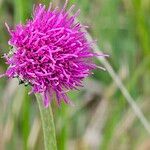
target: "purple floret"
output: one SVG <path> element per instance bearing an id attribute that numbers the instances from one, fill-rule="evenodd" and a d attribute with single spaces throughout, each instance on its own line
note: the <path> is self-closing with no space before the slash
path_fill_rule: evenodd
<path id="1" fill-rule="evenodd" d="M 90 75 L 92 70 L 96 68 L 96 65 L 93 63 L 91 58 L 98 55 L 91 51 L 91 47 L 92 43 L 88 42 L 85 37 L 85 33 L 81 31 L 82 25 L 75 21 L 77 16 L 79 15 L 79 11 L 70 17 L 70 12 L 72 12 L 74 5 L 66 12 L 65 7 L 61 10 L 55 9 L 56 10 L 46 9 L 44 5 L 39 4 L 34 10 L 33 15 L 33 19 L 29 20 L 25 25 L 20 24 L 16 26 L 15 30 L 11 30 L 7 27 L 11 36 L 9 43 L 13 47 L 12 54 L 5 55 L 6 60 L 9 67 L 6 72 L 6 76 L 10 78 L 18 77 L 21 81 L 32 86 L 32 93 L 40 93 L 43 95 L 45 107 L 48 107 L 54 94 L 56 95 L 56 100 L 59 105 L 63 99 L 66 103 L 70 103 L 67 93 L 69 90 L 76 89 L 81 86 L 83 79 Z"/>

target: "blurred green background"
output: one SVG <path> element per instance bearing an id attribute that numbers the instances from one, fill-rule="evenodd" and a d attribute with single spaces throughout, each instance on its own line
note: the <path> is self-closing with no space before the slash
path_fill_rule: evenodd
<path id="1" fill-rule="evenodd" d="M 68 93 L 75 104 L 74 108 L 63 103 L 59 109 L 54 103 L 53 108 L 56 130 L 58 150 L 150 150 L 150 134 L 146 131 L 141 123 L 137 118 L 124 97 L 111 78 L 107 71 L 96 70 L 94 75 L 85 81 L 84 86 L 80 91 L 75 91 Z M 84 24 L 90 27 L 88 30 L 92 37 L 97 40 L 97 43 L 102 51 L 103 51 L 111 56 L 107 59 L 118 75 L 133 98 L 148 120 L 150 121 L 150 0 L 70 0 L 68 7 L 75 2 L 77 10 L 79 7 L 81 10 L 80 21 Z M 28 96 L 29 88 L 22 85 L 18 86 L 18 81 L 2 78 L 0 81 L 0 150 L 43 150 L 44 148 L 42 131 L 38 108 L 34 95 Z M 12 29 L 17 23 L 26 21 L 26 19 L 31 18 L 32 9 L 34 4 L 42 3 L 48 6 L 50 1 L 48 0 L 0 0 L 0 55 L 1 55 L 9 51 L 8 41 L 9 37 L 8 33 L 4 24 L 6 21 Z M 0 60 L 0 72 L 1 74 L 6 71 L 7 66 L 2 58 Z M 61 7 L 65 2 L 61 0 L 54 0 L 53 5 L 54 7 L 58 5 Z M 101 64 L 96 59 L 97 64 Z"/>

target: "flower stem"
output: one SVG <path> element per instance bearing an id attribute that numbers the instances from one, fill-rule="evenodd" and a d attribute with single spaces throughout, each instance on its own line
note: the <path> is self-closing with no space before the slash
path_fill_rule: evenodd
<path id="1" fill-rule="evenodd" d="M 41 95 L 37 94 L 36 93 L 36 97 L 38 104 L 40 112 L 41 119 L 42 123 L 43 132 L 44 136 L 44 142 L 45 150 L 57 150 L 56 137 L 55 133 L 55 129 L 53 115 L 51 105 L 47 108 L 46 109 L 43 105 L 43 103 Z"/>

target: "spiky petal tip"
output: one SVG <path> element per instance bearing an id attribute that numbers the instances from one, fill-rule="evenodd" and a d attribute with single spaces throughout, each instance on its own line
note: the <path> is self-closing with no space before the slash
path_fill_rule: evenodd
<path id="1" fill-rule="evenodd" d="M 75 21 L 77 16 L 79 15 L 79 10 L 73 15 L 71 15 L 74 5 L 66 12 L 66 3 L 62 10 L 57 9 L 51 10 L 52 8 L 46 9 L 44 5 L 40 4 L 33 10 L 33 18 L 27 21 L 25 25 L 21 24 L 17 25 L 14 30 L 10 30 L 7 24 L 7 28 L 11 36 L 9 44 L 14 47 L 11 53 L 5 55 L 5 57 L 9 66 L 7 70 L 5 75 L 11 78 L 18 77 L 23 83 L 32 85 L 32 93 L 40 93 L 43 95 L 45 107 L 48 107 L 54 94 L 55 94 L 58 105 L 59 105 L 63 99 L 67 103 L 71 103 L 67 95 L 67 91 L 78 88 L 78 87 L 82 86 L 83 79 L 90 75 L 92 70 L 96 68 L 96 65 L 92 62 L 91 58 L 98 55 L 91 51 L 91 43 L 87 41 L 85 37 L 85 33 L 81 31 L 82 25 L 78 22 Z"/>

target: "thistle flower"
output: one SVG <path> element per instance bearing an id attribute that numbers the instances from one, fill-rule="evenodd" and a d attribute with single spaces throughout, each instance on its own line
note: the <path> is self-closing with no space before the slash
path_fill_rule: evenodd
<path id="1" fill-rule="evenodd" d="M 43 99 L 45 107 L 48 107 L 51 101 L 54 94 L 56 95 L 56 100 L 59 105 L 63 99 L 66 103 L 70 103 L 67 93 L 69 90 L 76 89 L 81 86 L 83 79 L 90 75 L 92 70 L 98 67 L 92 62 L 91 58 L 97 56 L 98 54 L 92 52 L 91 47 L 92 43 L 88 42 L 85 37 L 85 33 L 81 31 L 82 25 L 75 21 L 77 16 L 79 15 L 79 10 L 73 15 L 69 14 L 74 10 L 74 5 L 66 12 L 66 3 L 62 10 L 58 10 L 58 8 L 51 10 L 51 5 L 47 10 L 44 5 L 39 4 L 33 11 L 33 18 L 27 21 L 25 25 L 21 24 L 17 25 L 14 30 L 10 30 L 7 24 L 6 25 L 11 37 L 8 43 L 13 47 L 10 53 L 4 55 L 9 66 L 5 74 L 7 77 L 12 78 L 17 77 L 20 81 L 26 85 L 30 84 L 32 88 L 31 93 L 39 93 L 43 95 Z"/>

